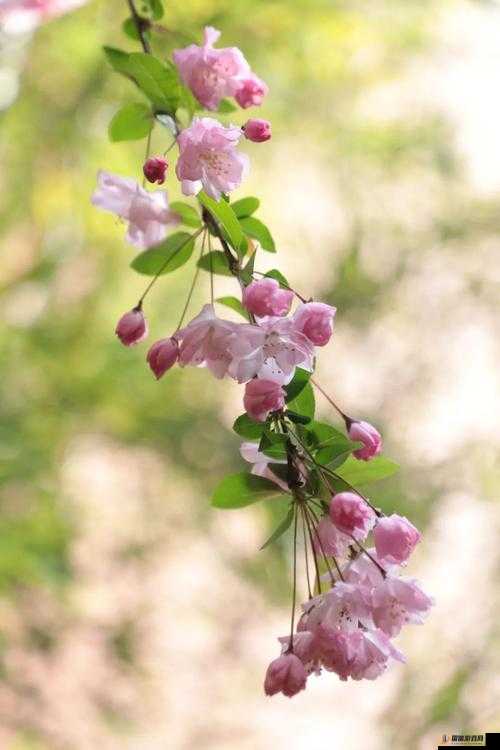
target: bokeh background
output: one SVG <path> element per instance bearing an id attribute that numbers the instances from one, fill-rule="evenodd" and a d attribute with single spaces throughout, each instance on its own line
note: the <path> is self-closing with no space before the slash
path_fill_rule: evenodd
<path id="1" fill-rule="evenodd" d="M 141 97 L 104 64 L 102 44 L 134 48 L 119 30 L 127 14 L 124 2 L 101 0 L 40 27 L 34 34 L 0 35 L 1 170 L 0 357 L 0 748 L 7 750 L 240 750 L 346 748 L 432 750 L 443 733 L 499 730 L 500 683 L 499 624 L 500 531 L 498 425 L 500 416 L 499 333 L 500 239 L 500 6 L 485 0 L 187 0 L 167 3 L 166 27 L 197 36 L 207 22 L 223 29 L 223 45 L 239 45 L 271 89 L 261 113 L 273 121 L 274 140 L 261 146 L 247 144 L 253 172 L 238 194 L 262 196 L 261 214 L 278 241 L 280 267 L 297 289 L 338 306 L 335 339 L 321 354 L 318 379 L 350 413 L 374 422 L 384 433 L 387 453 L 403 465 L 400 475 L 377 486 L 373 498 L 385 509 L 407 514 L 426 532 L 409 568 L 438 601 L 426 627 L 410 628 L 397 641 L 409 658 L 375 683 L 342 683 L 327 673 L 294 699 L 263 697 L 261 678 L 288 623 L 289 551 L 286 537 L 273 549 L 257 552 L 280 509 L 254 506 L 234 513 L 210 510 L 209 492 L 223 474 L 243 468 L 231 422 L 241 411 L 240 388 L 196 370 L 174 371 L 157 384 L 144 364 L 145 346 L 125 351 L 112 333 L 116 319 L 136 301 L 145 281 L 128 268 L 134 250 L 123 243 L 123 227 L 88 203 L 98 167 L 138 177 L 145 143 L 108 144 L 106 126 L 121 104 Z M 154 338 L 168 334 L 177 320 L 193 271 L 186 268 L 160 280 L 146 307 Z M 234 293 L 231 280 L 216 278 L 216 294 Z M 203 278 L 192 313 L 207 299 L 207 280 Z M 164 34 L 165 56 L 180 43 L 169 31 Z M 336 420 L 325 401 L 317 400 L 321 417 Z M 264 270 L 275 264 L 270 256 L 260 259 Z M 171 198 L 180 197 L 174 180 L 170 181 Z M 167 136 L 155 135 L 157 150 Z"/>

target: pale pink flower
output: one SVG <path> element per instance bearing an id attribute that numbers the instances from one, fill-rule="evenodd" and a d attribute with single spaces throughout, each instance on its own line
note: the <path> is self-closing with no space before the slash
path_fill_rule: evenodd
<path id="1" fill-rule="evenodd" d="M 5 32 L 14 34 L 30 32 L 40 24 L 51 19 L 73 10 L 83 5 L 87 0 L 1 0 L 0 5 L 0 26 Z"/>
<path id="2" fill-rule="evenodd" d="M 374 530 L 374 540 L 378 558 L 385 562 L 386 561 L 396 564 L 401 564 L 407 561 L 413 550 L 420 540 L 421 535 L 414 525 L 407 519 L 396 514 L 390 515 L 392 516 L 380 518 L 377 523 Z"/>
<path id="3" fill-rule="evenodd" d="M 268 86 L 253 73 L 238 84 L 238 88 L 235 94 L 235 98 L 239 105 L 245 109 L 254 106 L 259 106 L 268 92 Z"/>
<path id="4" fill-rule="evenodd" d="M 269 121 L 262 119 L 255 119 L 257 118 L 248 120 L 242 128 L 245 138 L 253 142 L 257 142 L 258 143 L 268 141 L 271 137 L 271 125 Z"/>
<path id="5" fill-rule="evenodd" d="M 278 639 L 282 646 L 282 655 L 288 652 L 290 648 L 290 642 L 293 641 L 293 652 L 302 662 L 306 666 L 314 661 L 315 655 L 315 638 L 314 633 L 307 631 L 303 631 L 294 633 L 292 640 L 290 636 L 281 637 Z"/>
<path id="6" fill-rule="evenodd" d="M 302 333 L 316 346 L 323 346 L 327 344 L 333 332 L 333 319 L 336 312 L 336 308 L 326 304 L 318 302 L 307 302 L 298 307 L 293 317 L 295 328 Z"/>
<path id="7" fill-rule="evenodd" d="M 147 355 L 147 361 L 156 378 L 159 379 L 177 362 L 179 355 L 179 346 L 176 338 L 167 338 L 155 342 L 151 347 Z"/>
<path id="8" fill-rule="evenodd" d="M 360 631 L 356 630 L 344 630 L 340 628 L 331 626 L 324 624 L 320 624 L 314 633 L 315 637 L 314 646 L 323 666 L 329 671 L 334 671 L 342 681 L 346 681 L 350 675 L 355 661 L 361 638 Z"/>
<path id="9" fill-rule="evenodd" d="M 272 316 L 284 316 L 288 314 L 293 300 L 293 291 L 282 289 L 277 281 L 271 278 L 263 278 L 257 281 L 253 281 L 243 290 L 243 304 L 248 311 L 259 317 Z"/>
<path id="10" fill-rule="evenodd" d="M 351 678 L 355 680 L 367 679 L 371 680 L 375 679 L 385 672 L 391 659 L 405 663 L 405 656 L 395 647 L 384 632 L 378 629 L 360 631 L 355 656 L 351 664 Z"/>
<path id="11" fill-rule="evenodd" d="M 246 384 L 244 397 L 243 401 L 245 410 L 250 418 L 259 422 L 264 422 L 270 413 L 282 409 L 285 404 L 285 392 L 279 384 L 272 381 L 253 379 Z"/>
<path id="12" fill-rule="evenodd" d="M 270 458 L 258 450 L 258 443 L 250 442 L 243 442 L 240 447 L 240 454 L 244 460 L 253 465 L 251 471 L 252 474 L 268 479 L 276 484 L 285 491 L 289 491 L 288 484 L 280 478 L 269 468 Z M 273 464 L 287 464 L 286 459 L 272 459 Z"/>
<path id="13" fill-rule="evenodd" d="M 383 580 L 383 576 L 379 567 L 374 564 L 373 560 L 380 564 L 382 563 L 377 559 L 376 550 L 368 547 L 367 551 L 371 557 L 363 553 L 358 556 L 355 560 L 349 562 L 343 572 L 344 577 L 347 582 L 359 584 L 369 588 L 376 586 Z M 382 568 L 389 572 L 397 567 L 385 564 Z"/>
<path id="14" fill-rule="evenodd" d="M 205 365 L 215 377 L 220 379 L 225 376 L 232 361 L 232 356 L 229 349 L 230 342 L 236 336 L 237 324 L 218 318 L 215 313 L 213 305 L 207 304 L 202 309 L 199 315 L 192 320 L 186 327 L 176 333 L 176 338 L 181 341 L 179 356 L 179 365 L 183 367 L 189 365 L 200 367 Z"/>
<path id="15" fill-rule="evenodd" d="M 294 653 L 288 653 L 283 655 L 272 661 L 268 668 L 265 679 L 264 688 L 266 695 L 270 696 L 280 692 L 290 698 L 305 688 L 307 680 L 307 673 L 300 659 Z"/>
<path id="16" fill-rule="evenodd" d="M 149 157 L 145 162 L 143 166 L 143 172 L 146 179 L 151 183 L 163 184 L 165 182 L 166 172 L 168 168 L 168 162 L 163 156 L 155 156 L 153 157 Z"/>
<path id="17" fill-rule="evenodd" d="M 367 461 L 376 456 L 382 451 L 382 439 L 380 434 L 373 425 L 364 421 L 353 421 L 348 428 L 348 433 L 351 440 L 355 442 L 363 442 L 363 447 L 353 452 L 353 455 L 358 459 Z"/>
<path id="18" fill-rule="evenodd" d="M 229 193 L 238 187 L 248 172 L 249 162 L 247 155 L 236 152 L 236 147 L 242 135 L 241 129 L 234 126 L 225 127 L 212 117 L 194 118 L 189 127 L 181 131 L 177 139 L 179 147 L 179 156 L 176 167 L 176 174 L 181 183 L 182 192 L 186 195 L 197 195 L 202 189 L 217 202 L 223 193 Z"/>
<path id="19" fill-rule="evenodd" d="M 340 627 L 346 630 L 357 629 L 360 624 L 366 627 L 373 627 L 372 613 L 371 590 L 363 585 L 347 583 L 340 581 L 325 595 L 325 611 L 322 619 L 323 623 L 336 627 Z"/>
<path id="20" fill-rule="evenodd" d="M 144 315 L 140 309 L 135 308 L 128 312 L 121 317 L 117 324 L 115 332 L 119 339 L 126 346 L 131 346 L 137 344 L 146 338 L 148 334 L 148 327 Z"/>
<path id="21" fill-rule="evenodd" d="M 168 199 L 166 191 L 157 191 L 149 192 L 143 189 L 136 181 L 101 170 L 98 174 L 98 185 L 92 196 L 91 200 L 94 205 L 119 216 L 129 222 L 128 231 L 126 237 L 127 241 L 139 248 L 144 249 L 161 242 L 166 237 L 168 224 L 179 224 L 179 216 L 168 209 Z"/>
<path id="22" fill-rule="evenodd" d="M 375 513 L 359 495 L 351 492 L 342 492 L 333 496 L 329 506 L 330 517 L 335 526 L 344 533 L 352 536 L 359 541 L 365 538 L 373 526 L 376 518 Z"/>
<path id="23" fill-rule="evenodd" d="M 173 51 L 173 60 L 179 71 L 181 78 L 201 104 L 207 109 L 215 111 L 224 97 L 233 96 L 244 87 L 244 82 L 252 79 L 251 69 L 241 51 L 237 47 L 215 49 L 213 45 L 220 38 L 220 31 L 212 27 L 206 27 L 204 31 L 204 41 L 202 46 L 192 44 L 183 49 Z"/>
<path id="24" fill-rule="evenodd" d="M 415 579 L 388 577 L 376 586 L 372 593 L 373 617 L 376 626 L 390 637 L 396 636 L 400 631 L 403 625 L 409 623 L 421 625 L 434 602 L 420 587 Z"/>
<path id="25" fill-rule="evenodd" d="M 328 516 L 324 516 L 317 525 L 316 530 L 316 534 L 314 534 L 314 546 L 317 553 L 321 555 L 323 551 L 327 556 L 333 556 L 337 557 L 345 555 L 348 547 L 352 542 L 351 538 L 340 531 L 336 528 Z"/>

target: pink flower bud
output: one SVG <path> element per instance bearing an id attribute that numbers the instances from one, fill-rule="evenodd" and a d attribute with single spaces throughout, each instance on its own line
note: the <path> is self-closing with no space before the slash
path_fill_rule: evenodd
<path id="1" fill-rule="evenodd" d="M 419 532 L 411 522 L 407 519 L 396 514 L 379 519 L 374 530 L 374 538 L 377 557 L 382 561 L 394 564 L 401 564 L 407 561 L 413 550 L 420 540 L 421 536 Z"/>
<path id="2" fill-rule="evenodd" d="M 327 344 L 333 332 L 333 319 L 337 309 L 327 304 L 316 302 L 309 302 L 299 306 L 294 315 L 294 322 L 296 330 L 302 332 L 315 346 L 323 346 Z"/>
<path id="3" fill-rule="evenodd" d="M 267 85 L 252 73 L 251 76 L 243 81 L 241 83 L 234 96 L 234 97 L 240 106 L 245 109 L 254 106 L 259 106 L 268 91 Z"/>
<path id="4" fill-rule="evenodd" d="M 263 278 L 259 280 L 251 282 L 243 291 L 243 304 L 248 311 L 259 317 L 270 316 L 284 316 L 288 314 L 293 300 L 293 292 L 280 288 L 279 283 L 275 279 L 269 278 Z"/>
<path id="5" fill-rule="evenodd" d="M 358 459 L 367 461 L 376 456 L 382 451 L 382 439 L 380 433 L 370 423 L 362 421 L 354 421 L 349 425 L 348 433 L 351 440 L 355 442 L 359 441 L 363 443 L 364 447 L 352 453 Z"/>
<path id="6" fill-rule="evenodd" d="M 148 328 L 147 323 L 141 309 L 135 308 L 122 316 L 117 324 L 115 332 L 122 343 L 126 346 L 131 346 L 137 344 L 146 338 L 148 334 Z"/>
<path id="7" fill-rule="evenodd" d="M 249 119 L 242 129 L 245 137 L 249 140 L 255 142 L 263 142 L 269 140 L 271 137 L 271 125 L 268 120 L 258 119 Z"/>
<path id="8" fill-rule="evenodd" d="M 166 172 L 168 168 L 168 162 L 163 156 L 156 156 L 154 157 L 149 157 L 144 164 L 143 171 L 145 178 L 151 183 L 163 184 L 165 181 Z"/>
<path id="9" fill-rule="evenodd" d="M 159 379 L 177 362 L 179 354 L 179 346 L 176 338 L 167 338 L 155 342 L 151 347 L 147 355 L 147 361 L 156 378 Z"/>
<path id="10" fill-rule="evenodd" d="M 288 653 L 279 657 L 270 663 L 265 677 L 264 688 L 266 695 L 271 696 L 281 691 L 286 696 L 290 698 L 305 688 L 307 680 L 307 674 L 304 666 L 298 657 L 292 653 Z"/>
<path id="11" fill-rule="evenodd" d="M 332 497 L 329 508 L 330 517 L 334 525 L 342 532 L 352 536 L 359 541 L 366 537 L 374 524 L 376 516 L 374 512 L 360 496 L 351 492 L 341 492 Z"/>
<path id="12" fill-rule="evenodd" d="M 285 391 L 278 383 L 268 380 L 252 379 L 246 384 L 244 398 L 244 407 L 249 417 L 254 420 L 260 422 L 264 422 L 267 418 L 270 412 L 279 410 L 283 408 L 285 404 Z"/>

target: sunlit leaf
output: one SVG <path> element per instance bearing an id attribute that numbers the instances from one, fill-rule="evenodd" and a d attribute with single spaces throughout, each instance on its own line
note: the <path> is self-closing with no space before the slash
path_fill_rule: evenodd
<path id="1" fill-rule="evenodd" d="M 231 204 L 231 206 L 235 214 L 239 219 L 251 216 L 259 207 L 260 203 L 259 199 L 255 197 L 250 196 L 238 200 Z"/>
<path id="2" fill-rule="evenodd" d="M 184 202 L 177 201 L 170 204 L 170 209 L 180 216 L 183 225 L 195 228 L 199 228 L 202 224 L 200 216 L 194 207 Z"/>
<path id="3" fill-rule="evenodd" d="M 256 422 L 250 419 L 245 412 L 236 419 L 233 425 L 233 430 L 240 436 L 250 440 L 255 440 L 261 437 L 265 428 L 265 424 L 263 423 Z"/>
<path id="4" fill-rule="evenodd" d="M 227 476 L 219 483 L 213 494 L 211 502 L 212 506 L 221 509 L 232 509 L 244 507 L 262 500 L 272 499 L 284 496 L 284 493 L 278 486 L 269 480 L 247 473 L 244 472 Z"/>
<path id="5" fill-rule="evenodd" d="M 308 381 L 295 398 L 288 403 L 288 409 L 291 411 L 308 418 L 313 419 L 315 410 L 315 400 L 313 390 L 311 385 Z"/>
<path id="6" fill-rule="evenodd" d="M 204 254 L 199 260 L 197 265 L 204 270 L 219 275 L 232 276 L 226 256 L 222 251 L 212 251 L 212 252 Z"/>
<path id="7" fill-rule="evenodd" d="M 115 114 L 110 123 L 108 131 L 110 140 L 114 142 L 130 140 L 137 140 L 143 138 L 149 134 L 153 124 L 151 109 L 146 104 L 138 103 L 131 103 L 123 107 Z"/>
<path id="8" fill-rule="evenodd" d="M 366 462 L 350 456 L 344 464 L 335 470 L 340 477 L 353 486 L 363 485 L 384 479 L 393 475 L 399 470 L 399 464 L 384 456 L 378 456 Z"/>
<path id="9" fill-rule="evenodd" d="M 138 272 L 145 275 L 152 275 L 170 273 L 185 264 L 190 258 L 193 252 L 194 246 L 194 241 L 193 236 L 183 232 L 178 232 L 171 235 L 161 243 L 152 247 L 138 255 L 131 263 L 131 267 Z"/>
<path id="10" fill-rule="evenodd" d="M 234 249 L 239 251 L 241 243 L 243 239 L 243 233 L 238 220 L 231 206 L 222 198 L 218 203 L 203 192 L 198 193 L 198 198 L 202 204 L 220 223 L 226 231 L 230 242 Z"/>
<path id="11" fill-rule="evenodd" d="M 294 517 L 294 508 L 292 504 L 289 509 L 286 516 L 263 545 L 259 548 L 262 550 L 279 539 L 288 529 L 291 525 L 293 521 Z"/>
<path id="12" fill-rule="evenodd" d="M 286 401 L 287 403 L 295 399 L 308 383 L 311 376 L 311 373 L 297 366 L 292 381 L 284 388 L 286 392 Z"/>
<path id="13" fill-rule="evenodd" d="M 252 216 L 247 216 L 239 220 L 241 227 L 246 234 L 258 241 L 263 249 L 269 252 L 276 252 L 276 247 L 272 236 L 266 225 L 258 219 Z"/>
<path id="14" fill-rule="evenodd" d="M 244 317 L 248 322 L 248 313 L 238 298 L 231 296 L 225 296 L 223 297 L 218 297 L 215 301 L 230 308 Z"/>

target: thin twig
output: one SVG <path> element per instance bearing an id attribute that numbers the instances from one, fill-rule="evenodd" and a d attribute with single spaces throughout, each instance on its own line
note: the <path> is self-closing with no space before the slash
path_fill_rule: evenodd
<path id="1" fill-rule="evenodd" d="M 127 0 L 131 15 L 136 27 L 144 52 L 151 55 L 151 49 L 149 43 L 145 34 L 145 19 L 141 18 L 136 9 L 135 5 L 134 0 Z M 146 22 L 148 26 L 150 22 Z"/>

